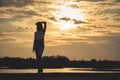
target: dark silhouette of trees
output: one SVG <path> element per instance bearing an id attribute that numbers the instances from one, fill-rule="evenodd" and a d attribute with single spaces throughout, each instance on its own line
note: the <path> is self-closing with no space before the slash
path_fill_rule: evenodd
<path id="1" fill-rule="evenodd" d="M 97 61 L 96 59 L 91 59 L 90 61 L 80 60 L 79 61 L 75 60 L 68 60 L 70 59 L 64 56 L 56 55 L 58 56 L 46 56 L 42 57 L 42 63 L 44 68 L 60 68 L 67 67 L 82 68 L 87 68 L 102 69 L 107 69 L 120 68 L 120 61 L 115 61 L 101 60 Z M 27 59 L 23 58 L 21 58 L 17 57 L 19 58 L 4 57 L 2 58 L 0 58 L 0 67 L 7 66 L 9 68 L 37 68 L 36 64 L 36 60 L 32 58 L 25 58 Z"/>
<path id="2" fill-rule="evenodd" d="M 42 61 L 43 59 L 43 63 L 44 67 L 54 67 L 52 68 L 58 67 L 62 67 L 66 66 L 66 65 L 69 61 L 69 59 L 67 57 L 58 55 L 56 56 L 52 56 L 48 57 L 48 56 L 43 57 Z"/>
<path id="3" fill-rule="evenodd" d="M 34 59 L 30 58 L 25 59 L 23 58 L 16 58 L 4 57 L 5 58 L 0 58 L 0 66 L 6 66 L 10 68 L 31 68 L 36 67 L 36 63 L 35 65 L 36 61 Z"/>

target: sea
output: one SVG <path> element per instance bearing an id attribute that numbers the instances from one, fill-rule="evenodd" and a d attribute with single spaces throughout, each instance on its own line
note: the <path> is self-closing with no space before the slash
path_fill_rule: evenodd
<path id="1" fill-rule="evenodd" d="M 120 69 L 109 69 L 99 70 L 95 70 L 92 68 L 44 68 L 43 71 L 43 73 L 120 73 Z M 37 69 L 11 69 L 3 68 L 5 69 L 0 69 L 0 73 L 37 73 Z"/>

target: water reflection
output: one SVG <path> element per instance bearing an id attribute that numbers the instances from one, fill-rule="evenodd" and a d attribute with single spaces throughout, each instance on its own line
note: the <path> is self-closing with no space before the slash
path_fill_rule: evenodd
<path id="1" fill-rule="evenodd" d="M 108 70 L 110 71 L 106 70 L 102 70 L 104 71 L 101 70 L 97 71 L 98 70 L 94 70 L 91 68 L 60 68 L 52 69 L 54 68 L 51 69 L 47 68 L 43 70 L 43 73 L 120 73 L 120 70 Z M 37 69 L 0 69 L 0 73 L 37 73 Z"/>

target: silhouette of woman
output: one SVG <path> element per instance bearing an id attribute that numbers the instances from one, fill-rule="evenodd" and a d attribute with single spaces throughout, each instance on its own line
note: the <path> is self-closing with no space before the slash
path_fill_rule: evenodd
<path id="1" fill-rule="evenodd" d="M 36 59 L 38 71 L 38 73 L 42 73 L 43 72 L 43 68 L 41 59 L 44 49 L 44 38 L 46 30 L 46 22 L 38 22 L 36 23 L 37 29 L 37 30 L 34 34 L 34 40 L 33 49 L 33 53 L 35 50 L 36 55 Z"/>

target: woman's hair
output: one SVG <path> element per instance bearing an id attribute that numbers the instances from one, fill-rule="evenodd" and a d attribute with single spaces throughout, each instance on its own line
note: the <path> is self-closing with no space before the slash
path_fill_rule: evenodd
<path id="1" fill-rule="evenodd" d="M 42 25 L 37 25 L 37 31 L 42 30 L 43 30 L 43 29 Z"/>
<path id="2" fill-rule="evenodd" d="M 43 26 L 41 22 L 38 22 L 36 23 L 37 27 L 37 31 L 42 30 L 43 30 Z"/>

